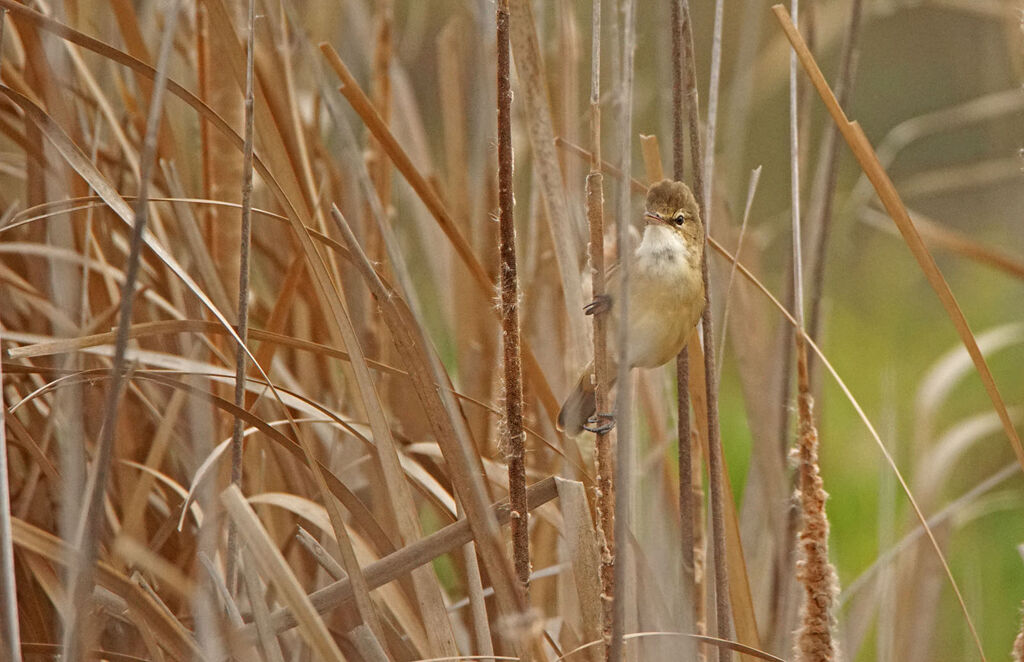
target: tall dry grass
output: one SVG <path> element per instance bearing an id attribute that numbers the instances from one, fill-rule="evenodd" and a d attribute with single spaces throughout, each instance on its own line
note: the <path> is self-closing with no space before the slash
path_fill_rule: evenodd
<path id="1" fill-rule="evenodd" d="M 132 2 L 93 0 L 48 4 L 0 0 L 0 325 L 3 425 L 0 429 L 0 625 L 3 659 L 223 660 L 627 659 L 789 659 L 800 627 L 826 644 L 801 646 L 806 659 L 948 660 L 1006 656 L 1019 629 L 1020 567 L 1004 569 L 1020 531 L 1021 328 L 1018 307 L 1024 260 L 1012 210 L 1022 205 L 1012 127 L 1024 114 L 1020 33 L 1012 2 L 937 1 L 903 9 L 855 0 L 801 8 L 801 32 L 762 3 L 611 2 L 497 3 L 409 2 Z M 711 302 L 702 330 L 677 367 L 621 376 L 615 433 L 571 440 L 554 430 L 559 400 L 597 346 L 629 342 L 598 319 L 596 335 L 581 306 L 603 287 L 604 263 L 632 245 L 640 193 L 664 168 L 658 145 L 672 146 L 673 174 L 692 183 L 710 227 L 707 270 Z M 877 59 L 889 26 L 983 33 L 986 52 L 961 67 L 988 75 L 985 89 L 952 93 L 910 117 L 889 115 L 858 94 L 900 74 Z M 799 430 L 792 430 L 793 336 L 809 353 L 799 386 Z M 786 150 L 785 65 L 791 51 L 800 56 L 790 116 L 794 149 Z M 801 589 L 797 579 L 837 565 L 844 591 Z M 885 352 L 905 391 L 882 388 L 871 369 Z M 927 161 L 914 150 L 931 140 L 947 140 L 951 156 Z M 922 285 L 896 303 L 908 316 L 893 318 L 876 304 L 908 293 L 907 280 Z M 867 492 L 886 495 L 877 518 L 858 505 Z M 874 265 L 857 289 L 845 283 L 859 260 Z M 806 276 L 810 319 L 803 320 L 799 280 L 792 265 Z M 797 472 L 786 463 L 798 433 L 804 461 Z M 987 137 L 966 151 L 958 142 L 966 129 Z M 511 54 L 511 107 L 499 81 Z M 905 422 L 877 432 L 878 410 Z M 843 324 L 873 331 L 851 344 Z M 781 218 L 796 212 L 793 244 Z M 801 514 L 791 495 L 799 484 L 807 510 Z M 925 310 L 926 331 L 909 317 Z"/>

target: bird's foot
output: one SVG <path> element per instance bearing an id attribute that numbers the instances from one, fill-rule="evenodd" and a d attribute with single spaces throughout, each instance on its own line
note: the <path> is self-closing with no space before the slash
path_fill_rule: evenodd
<path id="1" fill-rule="evenodd" d="M 611 297 L 607 294 L 602 294 L 595 297 L 593 301 L 584 306 L 583 310 L 586 315 L 592 315 L 609 312 L 611 305 Z"/>
<path id="2" fill-rule="evenodd" d="M 612 430 L 615 426 L 615 419 L 613 414 L 609 413 L 603 414 L 596 414 L 588 418 L 582 429 L 597 434 L 604 434 Z"/>

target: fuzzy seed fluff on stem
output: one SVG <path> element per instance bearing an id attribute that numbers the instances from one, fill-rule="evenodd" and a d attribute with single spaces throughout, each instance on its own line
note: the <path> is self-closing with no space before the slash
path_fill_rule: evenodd
<path id="1" fill-rule="evenodd" d="M 798 536 L 797 578 L 804 588 L 804 599 L 800 614 L 800 624 L 796 633 L 794 657 L 797 662 L 831 662 L 838 659 L 838 647 L 832 636 L 835 623 L 833 607 L 838 591 L 838 581 L 835 570 L 828 560 L 828 543 L 829 523 L 824 509 L 827 496 L 820 473 L 818 454 L 819 439 L 813 418 L 813 399 L 809 391 L 806 348 L 799 332 L 797 338 L 799 393 L 798 406 L 799 428 L 798 444 L 794 452 L 798 462 L 799 484 L 798 497 L 801 513 L 801 529 Z"/>

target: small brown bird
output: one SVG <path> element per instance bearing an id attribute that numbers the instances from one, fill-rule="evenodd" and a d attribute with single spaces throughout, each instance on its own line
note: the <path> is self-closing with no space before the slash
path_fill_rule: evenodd
<path id="1" fill-rule="evenodd" d="M 701 268 L 705 238 L 704 229 L 693 193 L 685 183 L 666 179 L 652 185 L 647 192 L 644 217 L 646 222 L 643 238 L 629 266 L 629 290 L 628 363 L 630 367 L 652 368 L 662 365 L 677 355 L 688 341 L 704 309 L 706 300 Z M 563 404 L 557 420 L 558 428 L 573 437 L 585 429 L 595 431 L 594 424 L 606 416 L 595 417 L 595 390 L 592 361 L 583 372 L 573 390 Z M 609 330 L 618 329 L 618 310 L 615 305 L 619 284 L 617 265 L 608 270 L 608 293 L 605 298 L 587 305 L 587 314 L 609 307 Z M 615 379 L 616 353 L 609 348 L 609 364 L 612 384 Z"/>

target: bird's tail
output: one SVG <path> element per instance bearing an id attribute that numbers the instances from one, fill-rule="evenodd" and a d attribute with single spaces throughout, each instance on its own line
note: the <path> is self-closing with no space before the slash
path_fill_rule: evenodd
<path id="1" fill-rule="evenodd" d="M 573 437 L 579 435 L 583 430 L 584 424 L 596 413 L 595 386 L 592 378 L 593 372 L 592 362 L 582 373 L 577 383 L 564 402 L 558 415 L 557 422 L 558 429 Z"/>

